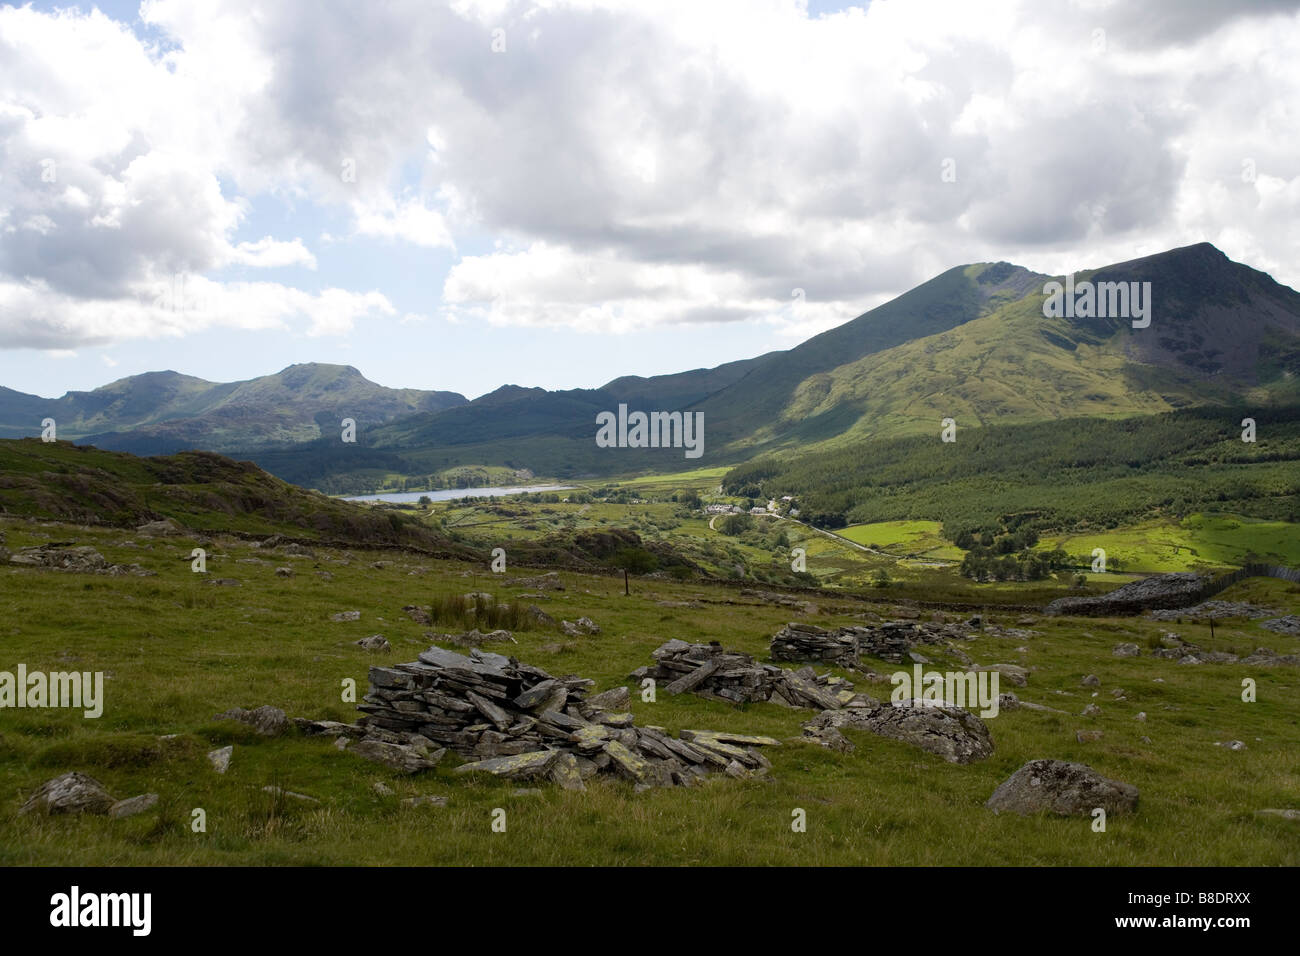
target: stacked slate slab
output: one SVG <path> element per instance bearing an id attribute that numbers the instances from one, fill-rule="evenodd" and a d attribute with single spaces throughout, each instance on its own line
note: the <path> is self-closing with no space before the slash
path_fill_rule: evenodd
<path id="1" fill-rule="evenodd" d="M 914 646 L 943 644 L 956 639 L 969 639 L 974 633 L 967 624 L 895 620 L 869 626 L 849 626 L 836 629 L 828 629 L 802 623 L 791 623 L 776 634 L 771 643 L 770 652 L 774 660 L 793 661 L 815 661 L 846 668 L 855 667 L 861 655 L 871 656 L 894 663 L 903 663 Z"/>
<path id="2" fill-rule="evenodd" d="M 749 655 L 742 652 L 725 650 L 717 642 L 694 644 L 674 639 L 663 644 L 652 653 L 656 664 L 639 668 L 629 676 L 637 681 L 652 677 L 669 694 L 691 693 L 736 704 L 769 701 L 791 707 L 807 707 L 822 710 L 842 708 L 855 699 L 852 682 L 827 674 L 818 676 L 811 667 L 795 671 L 757 662 Z"/>
<path id="3" fill-rule="evenodd" d="M 592 695 L 593 681 L 575 676 L 558 677 L 509 657 L 476 649 L 465 655 L 434 646 L 419 655 L 418 661 L 370 669 L 370 691 L 358 708 L 366 713 L 356 726 L 303 722 L 303 730 L 362 739 L 348 747 L 362 756 L 408 772 L 430 768 L 449 748 L 467 759 L 457 773 L 484 773 L 516 779 L 547 779 L 573 790 L 585 789 L 583 781 L 600 772 L 618 774 L 642 786 L 685 786 L 718 771 L 738 778 L 765 774 L 771 765 L 755 747 L 779 745 L 774 738 L 707 731 L 682 731 L 676 739 L 661 727 L 636 727 L 627 706 L 631 698 L 627 686 Z"/>
<path id="4" fill-rule="evenodd" d="M 775 635 L 770 646 L 770 653 L 773 660 L 792 661 L 815 661 L 845 668 L 852 668 L 858 663 L 859 647 L 859 634 L 868 629 L 859 627 L 850 627 L 833 630 L 798 622 L 792 622 Z"/>

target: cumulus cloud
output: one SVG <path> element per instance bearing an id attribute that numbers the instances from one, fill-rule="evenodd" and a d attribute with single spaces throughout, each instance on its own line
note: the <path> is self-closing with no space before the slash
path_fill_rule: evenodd
<path id="1" fill-rule="evenodd" d="M 387 4 L 150 0 L 139 8 L 148 36 L 95 14 L 0 8 L 0 295 L 5 303 L 0 343 L 98 343 L 145 335 L 181 335 L 194 325 L 139 306 L 140 297 L 172 275 L 207 275 L 226 266 L 316 268 L 315 255 L 296 237 L 235 238 L 258 197 L 344 212 L 352 236 L 455 252 L 458 237 L 498 240 L 495 250 L 459 257 L 442 287 L 443 314 L 449 321 L 610 331 L 755 320 L 797 336 L 834 325 L 956 263 L 1007 258 L 1048 272 L 1098 265 L 1204 239 L 1294 285 L 1300 283 L 1300 174 L 1290 147 L 1300 135 L 1300 4 L 1294 0 L 1119 3 L 1109 0 L 881 3 L 810 19 L 801 0 L 664 0 L 650 5 L 612 0 L 397 0 Z M 381 291 L 310 293 L 265 282 L 238 294 L 246 312 L 192 312 L 190 320 L 255 328 L 289 324 L 306 334 L 333 335 L 394 308 Z"/>
<path id="2" fill-rule="evenodd" d="M 255 330 L 299 328 L 308 336 L 342 335 L 367 318 L 397 314 L 388 298 L 378 291 L 359 293 L 335 288 L 313 293 L 270 282 L 216 282 L 197 275 L 181 273 L 156 282 L 139 284 L 130 295 L 114 299 L 80 298 L 63 293 L 42 281 L 22 283 L 0 282 L 0 348 L 66 350 L 75 346 L 92 346 L 145 338 L 176 338 L 212 328 Z"/>

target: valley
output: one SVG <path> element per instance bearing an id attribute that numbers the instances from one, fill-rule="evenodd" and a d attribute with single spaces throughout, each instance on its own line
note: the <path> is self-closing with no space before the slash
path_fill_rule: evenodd
<path id="1" fill-rule="evenodd" d="M 1294 387 L 1300 296 L 1203 244 L 1079 274 L 1081 282 L 1143 282 L 1144 325 L 1043 306 L 1045 277 L 1005 262 L 961 266 L 795 348 L 717 367 L 560 392 L 506 385 L 482 396 L 383 388 L 350 367 L 310 364 L 226 385 L 160 372 L 52 401 L 0 391 L 0 527 L 0 621 L 15 674 L 83 674 L 103 682 L 95 718 L 42 704 L 8 710 L 0 734 L 0 778 L 14 813 L 0 813 L 0 861 L 7 864 L 500 865 L 1298 865 L 1300 837 L 1293 820 L 1300 703 L 1291 688 L 1300 652 L 1300 454 L 1300 395 Z M 1118 796 L 1105 830 L 1094 830 L 1082 810 L 1004 814 L 1017 780 L 1045 758 L 1099 779 Z M 924 666 L 1001 692 L 976 709 L 902 714 L 886 705 L 896 673 L 920 682 Z M 106 813 L 23 813 L 65 774 L 87 774 Z M 1168 597 L 1193 573 L 1200 588 L 1245 565 L 1281 566 L 1283 577 L 1244 577 L 1196 608 Z M 1138 587 L 1140 608 L 1094 602 Z M 1246 323 L 1248 348 L 1222 348 Z M 34 415 L 56 422 L 35 437 Z M 1172 280 L 1191 290 L 1161 299 Z"/>

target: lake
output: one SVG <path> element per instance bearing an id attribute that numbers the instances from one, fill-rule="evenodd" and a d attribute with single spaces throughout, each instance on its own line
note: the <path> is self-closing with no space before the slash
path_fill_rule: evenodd
<path id="1" fill-rule="evenodd" d="M 496 497 L 523 493 L 571 490 L 576 486 L 551 485 L 535 485 L 537 486 L 497 487 L 480 487 L 410 492 L 391 492 L 372 495 L 346 497 L 342 500 L 357 501 L 380 501 L 397 503 L 416 502 L 422 497 L 427 497 L 433 501 L 445 501 L 465 497 Z"/>

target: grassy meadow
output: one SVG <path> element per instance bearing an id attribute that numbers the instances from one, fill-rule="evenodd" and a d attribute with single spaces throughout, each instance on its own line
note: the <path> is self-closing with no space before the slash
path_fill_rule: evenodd
<path id="1" fill-rule="evenodd" d="M 0 711 L 0 862 L 6 865 L 261 864 L 319 865 L 490 864 L 837 865 L 1300 865 L 1300 826 L 1253 815 L 1261 807 L 1300 807 L 1300 695 L 1295 667 L 1186 666 L 1148 655 L 1166 629 L 1216 650 L 1300 652 L 1300 642 L 1244 621 L 1218 622 L 1213 642 L 1201 623 L 1163 624 L 1140 619 L 1069 619 L 991 610 L 990 623 L 1031 630 L 1032 636 L 981 637 L 960 647 L 978 663 L 1016 663 L 1031 669 L 1027 688 L 1001 687 L 1067 713 L 1009 711 L 987 721 L 997 749 L 991 759 L 959 767 L 904 744 L 850 731 L 857 752 L 844 756 L 798 740 L 801 722 L 815 715 L 764 703 L 737 708 L 688 695 L 631 704 L 638 724 L 770 734 L 784 743 L 766 751 L 775 766 L 768 781 L 716 779 L 699 788 L 635 793 L 629 784 L 601 777 L 580 794 L 541 784 L 541 793 L 516 795 L 513 782 L 465 780 L 451 771 L 460 760 L 450 753 L 437 770 L 407 778 L 335 748 L 330 738 L 260 738 L 240 724 L 212 719 L 227 708 L 273 704 L 293 716 L 352 720 L 357 712 L 340 695 L 348 677 L 364 692 L 369 664 L 411 660 L 429 643 L 401 607 L 482 589 L 511 601 L 524 568 L 493 576 L 485 564 L 432 560 L 406 551 L 317 548 L 313 558 L 265 552 L 245 540 L 218 535 L 208 541 L 208 575 L 190 571 L 191 537 L 145 538 L 123 530 L 12 520 L 2 522 L 10 549 L 61 540 L 93 545 L 112 562 L 137 563 L 158 573 L 152 577 L 87 575 L 14 567 L 0 569 L 1 669 L 105 671 L 106 706 L 97 721 L 63 709 Z M 516 632 L 518 644 L 493 647 L 554 673 L 591 677 L 599 690 L 619 685 L 666 639 L 714 640 L 764 659 L 771 635 L 792 618 L 828 625 L 915 612 L 896 602 L 921 594 L 904 586 L 817 599 L 810 614 L 743 597 L 735 587 L 636 577 L 626 598 L 620 577 L 565 572 L 565 590 L 530 599 L 558 619 L 590 615 L 603 632 L 578 640 L 547 629 Z M 995 787 L 1023 763 L 1038 756 L 1078 760 L 1141 789 L 1140 811 L 1093 833 L 1090 819 L 996 817 L 982 806 Z M 91 774 L 117 798 L 156 791 L 160 806 L 132 819 L 16 816 L 19 805 L 39 783 L 71 769 Z M 1254 579 L 1220 596 L 1300 611 L 1300 587 Z M 228 743 L 235 747 L 228 773 L 215 774 L 204 755 Z M 446 808 L 403 808 L 400 798 L 420 794 L 447 796 Z M 389 655 L 364 651 L 351 642 L 379 632 L 391 642 Z M 274 798 L 261 790 L 268 784 L 316 797 L 315 805 Z M 1138 642 L 1143 656 L 1116 659 L 1110 649 L 1121 640 Z M 1258 701 L 1243 704 L 1240 685 L 1247 676 L 1258 682 Z M 859 689 L 884 698 L 890 687 L 858 678 Z M 807 811 L 807 833 L 791 832 L 794 809 Z M 494 808 L 507 810 L 506 833 L 490 829 Z M 937 667 L 957 664 L 940 649 L 924 648 Z M 1097 699 L 1079 680 L 1091 672 L 1102 678 Z M 190 829 L 195 807 L 206 811 L 206 833 Z M 1100 742 L 1077 743 L 1079 729 L 1103 730 Z M 358 622 L 331 622 L 342 609 L 362 612 Z M 1099 717 L 1073 717 L 1093 701 L 1103 708 Z M 707 528 L 684 521 L 678 532 L 708 536 Z M 1236 739 L 1248 746 L 1236 752 L 1214 744 Z M 239 579 L 239 587 L 211 586 L 216 577 Z M 581 520 L 602 521 L 600 505 Z"/>

